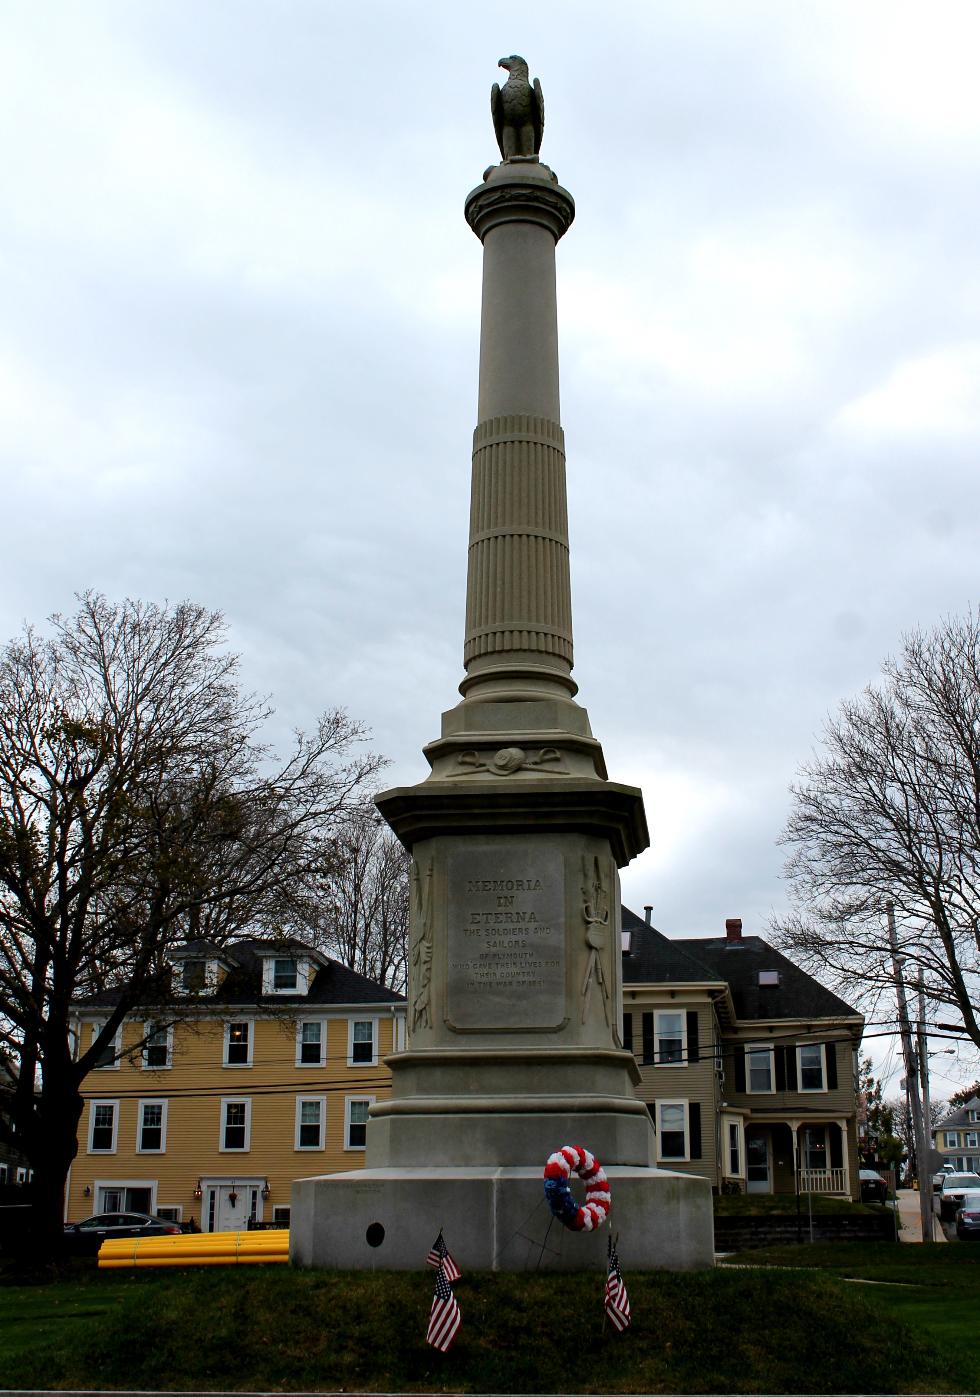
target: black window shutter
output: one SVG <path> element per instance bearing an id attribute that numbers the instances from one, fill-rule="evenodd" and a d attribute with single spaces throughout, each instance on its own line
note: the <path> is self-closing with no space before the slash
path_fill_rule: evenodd
<path id="1" fill-rule="evenodd" d="M 843 1167 L 842 1137 L 840 1127 L 833 1123 L 828 1126 L 829 1140 L 830 1168 L 839 1169 Z"/>
<path id="2" fill-rule="evenodd" d="M 733 1056 L 735 1087 L 736 1092 L 746 1092 L 746 1074 L 745 1051 L 744 1045 L 736 1044 L 733 1050 Z"/>
<path id="3" fill-rule="evenodd" d="M 837 1043 L 828 1041 L 825 1045 L 825 1052 L 827 1076 L 827 1086 L 829 1090 L 836 1090 L 838 1086 L 837 1059 Z"/>
<path id="4" fill-rule="evenodd" d="M 626 1051 L 633 1052 L 633 1039 L 632 1012 L 624 1012 L 623 1019 L 623 1044 Z"/>
<path id="5" fill-rule="evenodd" d="M 786 1081 L 787 1089 L 795 1092 L 798 1088 L 797 1055 L 796 1047 L 793 1044 L 785 1048 L 786 1064 Z"/>
<path id="6" fill-rule="evenodd" d="M 786 1075 L 786 1058 L 788 1050 L 781 1046 L 776 1046 L 774 1051 L 775 1069 L 775 1090 L 779 1092 L 785 1091 L 787 1086 Z"/>
<path id="7" fill-rule="evenodd" d="M 698 1062 L 700 1057 L 698 1036 L 699 1030 L 699 1018 L 697 1010 L 687 1012 L 686 1017 L 687 1039 L 687 1058 L 690 1063 Z"/>
<path id="8" fill-rule="evenodd" d="M 642 1054 L 644 1063 L 650 1063 L 654 1061 L 654 1017 L 652 1012 L 643 1012 L 642 1017 Z"/>
<path id="9" fill-rule="evenodd" d="M 691 1160 L 699 1160 L 702 1156 L 701 1133 L 701 1106 L 699 1102 L 689 1102 L 689 1120 L 690 1156 Z"/>

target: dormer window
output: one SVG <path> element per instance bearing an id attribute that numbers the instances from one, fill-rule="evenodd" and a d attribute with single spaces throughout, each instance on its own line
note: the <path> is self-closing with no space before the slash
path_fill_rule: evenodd
<path id="1" fill-rule="evenodd" d="M 189 958 L 181 961 L 181 987 L 184 993 L 191 994 L 201 993 L 214 987 L 217 981 L 217 961 L 201 958 Z"/>
<path id="2" fill-rule="evenodd" d="M 263 959 L 262 986 L 264 994 L 281 995 L 307 995 L 311 976 L 311 965 L 309 957 L 265 955 Z"/>
<path id="3" fill-rule="evenodd" d="M 273 990 L 278 992 L 293 991 L 297 988 L 298 970 L 296 958 L 275 958 L 273 962 Z"/>

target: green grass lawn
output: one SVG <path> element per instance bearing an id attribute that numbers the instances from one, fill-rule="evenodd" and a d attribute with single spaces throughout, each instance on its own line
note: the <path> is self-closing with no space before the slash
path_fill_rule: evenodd
<path id="1" fill-rule="evenodd" d="M 635 1323 L 623 1336 L 602 1327 L 602 1272 L 549 1275 L 474 1274 L 456 1286 L 464 1323 L 452 1353 L 440 1356 L 423 1343 L 432 1291 L 432 1273 L 344 1273 L 292 1270 L 286 1267 L 110 1272 L 77 1267 L 48 1284 L 16 1284 L 11 1276 L 0 1290 L 0 1381 L 4 1387 L 185 1389 L 524 1392 L 930 1392 L 980 1390 L 980 1358 L 975 1337 L 980 1275 L 980 1247 L 901 1248 L 885 1245 L 802 1246 L 742 1255 L 751 1265 L 690 1274 L 634 1273 L 627 1276 Z M 850 1284 L 848 1275 L 901 1280 L 907 1289 Z"/>
<path id="2" fill-rule="evenodd" d="M 731 1263 L 812 1270 L 860 1288 L 888 1330 L 906 1325 L 930 1341 L 936 1351 L 947 1356 L 948 1380 L 964 1391 L 980 1391 L 980 1246 L 955 1242 L 930 1246 L 878 1243 L 818 1244 L 760 1249 L 731 1258 Z"/>

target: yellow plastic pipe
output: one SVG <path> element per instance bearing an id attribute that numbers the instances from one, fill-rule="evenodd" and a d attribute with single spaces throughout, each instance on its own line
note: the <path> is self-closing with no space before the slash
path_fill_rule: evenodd
<path id="1" fill-rule="evenodd" d="M 288 1262 L 289 1234 L 287 1228 L 260 1232 L 240 1232 L 170 1235 L 148 1238 L 123 1238 L 106 1240 L 100 1249 L 98 1264 L 100 1268 L 116 1268 L 130 1266 L 173 1265 L 250 1264 Z"/>

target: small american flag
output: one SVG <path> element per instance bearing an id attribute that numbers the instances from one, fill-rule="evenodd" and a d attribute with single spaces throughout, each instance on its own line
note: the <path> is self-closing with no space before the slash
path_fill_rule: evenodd
<path id="1" fill-rule="evenodd" d="M 460 1279 L 461 1273 L 444 1240 L 441 1229 L 426 1258 L 426 1264 L 437 1270 L 441 1265 L 450 1284 Z"/>
<path id="2" fill-rule="evenodd" d="M 618 1254 L 610 1236 L 608 1247 L 608 1270 L 604 1301 L 605 1312 L 615 1329 L 621 1333 L 631 1324 L 631 1313 L 629 1300 L 621 1272 Z"/>
<path id="3" fill-rule="evenodd" d="M 437 1270 L 435 1290 L 426 1338 L 427 1343 L 442 1352 L 447 1352 L 451 1346 L 461 1323 L 461 1314 L 444 1269 L 441 1264 Z"/>

